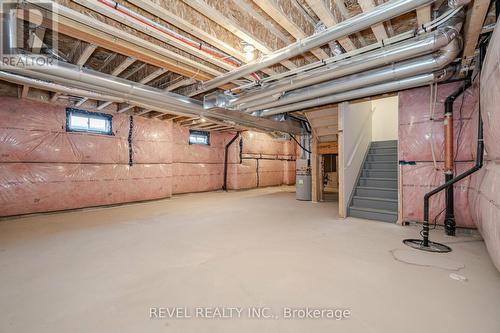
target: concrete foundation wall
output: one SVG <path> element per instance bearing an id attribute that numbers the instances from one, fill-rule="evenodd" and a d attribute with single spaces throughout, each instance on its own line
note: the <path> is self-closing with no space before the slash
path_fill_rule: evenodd
<path id="1" fill-rule="evenodd" d="M 132 155 L 133 165 L 129 166 L 129 144 L 130 116 L 113 112 L 113 135 L 101 135 L 88 133 L 66 132 L 66 116 L 65 107 L 29 100 L 0 96 L 0 216 L 5 216 L 113 204 L 169 197 L 173 194 L 217 190 L 222 189 L 224 168 L 224 147 L 236 133 L 211 133 L 210 146 L 188 144 L 189 130 L 167 121 L 133 117 L 132 136 Z M 273 140 L 268 134 L 243 132 L 243 150 L 240 155 L 239 139 L 234 142 L 229 151 L 228 189 L 241 189 L 272 185 L 293 184 L 295 179 L 295 142 Z M 240 156 L 246 158 L 240 161 Z"/>

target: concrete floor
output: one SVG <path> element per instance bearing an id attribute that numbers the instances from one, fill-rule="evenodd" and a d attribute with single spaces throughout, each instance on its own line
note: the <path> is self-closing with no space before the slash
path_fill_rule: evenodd
<path id="1" fill-rule="evenodd" d="M 447 254 L 429 254 L 410 249 L 401 244 L 402 238 L 417 237 L 419 228 L 355 219 L 338 220 L 336 204 L 329 202 L 316 204 L 294 201 L 293 188 L 281 187 L 229 193 L 207 193 L 178 196 L 172 199 L 107 208 L 98 208 L 0 221 L 0 332 L 249 332 L 431 332 L 500 332 L 500 275 L 490 262 L 483 242 L 474 237 L 445 238 L 442 231 L 432 233 L 433 240 L 451 243 L 454 252 Z M 251 307 L 270 308 L 263 313 L 274 315 L 270 320 L 235 316 L 231 319 L 149 319 L 151 307 L 187 307 L 190 315 L 195 316 L 196 307 L 227 307 L 243 307 L 243 314 Z M 286 308 L 350 309 L 352 317 L 339 321 L 328 319 L 284 319 L 282 311 Z M 466 277 L 466 282 L 451 278 L 454 274 Z"/>

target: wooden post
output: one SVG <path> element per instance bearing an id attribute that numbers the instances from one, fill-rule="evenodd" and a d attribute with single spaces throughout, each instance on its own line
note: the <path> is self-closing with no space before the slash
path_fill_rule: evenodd
<path id="1" fill-rule="evenodd" d="M 318 152 L 318 142 L 317 138 L 313 135 L 312 142 L 311 166 L 311 171 L 312 179 L 311 177 L 312 187 L 312 202 L 320 202 L 322 199 L 322 193 L 321 189 L 322 187 L 321 160 L 321 156 Z"/>

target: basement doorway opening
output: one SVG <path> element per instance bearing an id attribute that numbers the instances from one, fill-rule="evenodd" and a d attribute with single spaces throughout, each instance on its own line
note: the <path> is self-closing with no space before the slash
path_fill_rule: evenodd
<path id="1" fill-rule="evenodd" d="M 337 202 L 339 197 L 339 189 L 338 166 L 338 154 L 323 154 L 322 157 L 322 195 L 322 201 Z"/>

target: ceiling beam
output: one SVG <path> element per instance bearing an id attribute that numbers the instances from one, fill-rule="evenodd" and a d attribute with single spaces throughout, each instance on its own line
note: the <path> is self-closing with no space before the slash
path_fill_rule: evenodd
<path id="1" fill-rule="evenodd" d="M 299 26 L 296 22 L 300 21 L 300 14 L 295 13 L 291 10 L 286 13 L 281 9 L 278 3 L 274 0 L 254 0 L 255 3 L 270 16 L 287 31 L 293 36 L 296 40 L 303 39 L 308 36 L 304 31 L 304 27 Z M 330 56 L 320 48 L 316 48 L 309 51 L 313 54 L 319 59 L 325 59 Z M 291 15 L 296 14 L 293 18 L 289 17 L 287 14 Z"/>
<path id="2" fill-rule="evenodd" d="M 371 27 L 372 30 L 378 42 L 388 38 L 388 36 L 384 26 L 384 23 L 379 23 L 372 26 Z M 358 2 L 363 12 L 368 12 L 372 10 L 376 7 L 374 1 L 372 0 L 358 0 Z"/>
<path id="3" fill-rule="evenodd" d="M 91 44 L 87 44 L 81 54 L 79 56 L 75 63 L 76 65 L 80 66 L 84 66 L 85 64 L 92 55 L 97 48 L 97 45 Z"/>
<path id="4" fill-rule="evenodd" d="M 327 27 L 331 27 L 337 24 L 337 20 L 331 11 L 323 0 L 306 0 L 306 3 L 310 6 L 313 11 L 318 17 L 325 25 Z M 336 41 L 348 52 L 357 48 L 348 36 L 341 38 Z"/>
<path id="5" fill-rule="evenodd" d="M 464 44 L 462 60 L 462 66 L 468 66 L 472 62 L 479 37 L 490 4 L 490 0 L 473 0 L 473 3 L 468 4 L 468 8 L 466 19 L 464 31 Z"/>

